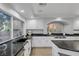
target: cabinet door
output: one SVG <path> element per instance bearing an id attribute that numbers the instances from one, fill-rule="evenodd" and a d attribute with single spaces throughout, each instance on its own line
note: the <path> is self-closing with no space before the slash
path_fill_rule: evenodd
<path id="1" fill-rule="evenodd" d="M 17 19 L 14 19 L 13 21 L 13 25 L 14 29 L 20 29 L 22 26 L 21 21 Z"/>
<path id="2" fill-rule="evenodd" d="M 23 35 L 23 22 L 18 19 L 14 18 L 13 21 L 13 36 L 14 38 L 19 36 Z"/>
<path id="3" fill-rule="evenodd" d="M 31 52 L 31 39 L 30 41 L 29 39 L 27 44 L 25 44 L 24 49 L 25 49 L 24 54 L 24 56 L 29 56 Z"/>
<path id="4" fill-rule="evenodd" d="M 32 47 L 51 47 L 51 43 L 50 40 L 44 37 L 33 37 L 32 42 Z"/>
<path id="5" fill-rule="evenodd" d="M 24 47 L 25 51 L 24 49 L 24 56 L 28 56 L 28 42 Z"/>
<path id="6" fill-rule="evenodd" d="M 31 50 L 31 40 L 28 40 L 28 50 L 30 56 Z"/>

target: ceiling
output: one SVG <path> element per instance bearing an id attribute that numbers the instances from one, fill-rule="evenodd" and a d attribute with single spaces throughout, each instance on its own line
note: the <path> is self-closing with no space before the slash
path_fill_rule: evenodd
<path id="1" fill-rule="evenodd" d="M 11 5 L 13 9 L 17 11 L 18 13 L 27 18 L 29 18 L 33 15 L 32 10 L 32 3 L 12 3 Z M 21 10 L 24 10 L 24 12 L 21 12 Z"/>
<path id="2" fill-rule="evenodd" d="M 10 5 L 13 7 L 14 11 L 15 10 L 22 15 L 27 18 L 31 18 L 35 17 L 40 18 L 59 18 L 57 17 L 66 18 L 70 18 L 79 17 L 79 3 L 49 3 L 41 5 L 38 3 L 14 3 Z M 21 10 L 24 10 L 24 13 L 21 13 Z"/>

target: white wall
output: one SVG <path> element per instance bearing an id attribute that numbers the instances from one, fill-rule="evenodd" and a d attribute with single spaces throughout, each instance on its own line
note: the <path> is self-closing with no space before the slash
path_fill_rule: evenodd
<path id="1" fill-rule="evenodd" d="M 33 19 L 31 20 L 26 20 L 26 29 L 44 29 L 44 33 L 47 33 L 47 24 L 53 20 L 49 19 Z M 66 33 L 73 33 L 73 21 L 70 20 L 68 25 L 65 26 L 64 31 Z"/>
<path id="2" fill-rule="evenodd" d="M 77 29 L 78 31 L 74 31 L 74 33 L 79 33 L 79 21 L 79 17 L 75 19 L 74 18 L 73 25 L 73 29 Z"/>
<path id="3" fill-rule="evenodd" d="M 67 33 L 73 34 L 73 20 L 71 19 L 67 19 L 68 21 L 68 25 L 64 26 L 64 32 Z"/>
<path id="4" fill-rule="evenodd" d="M 74 29 L 79 29 L 79 18 L 76 18 L 74 21 L 73 26 L 74 24 Z M 75 20 L 76 20 L 76 21 L 75 22 Z"/>
<path id="5" fill-rule="evenodd" d="M 43 29 L 44 25 L 44 24 L 43 20 L 39 20 L 33 19 L 32 20 L 28 20 L 26 21 L 26 25 L 27 29 Z"/>
<path id="6" fill-rule="evenodd" d="M 48 22 L 52 21 L 50 20 L 38 19 L 33 19 L 31 20 L 26 20 L 26 29 L 43 29 L 44 31 L 45 34 L 47 31 L 47 26 Z"/>

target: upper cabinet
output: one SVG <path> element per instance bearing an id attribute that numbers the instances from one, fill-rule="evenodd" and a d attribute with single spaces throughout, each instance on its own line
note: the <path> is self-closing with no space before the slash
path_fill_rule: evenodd
<path id="1" fill-rule="evenodd" d="M 79 33 L 79 18 L 78 18 L 74 20 L 73 23 L 73 29 L 74 33 Z"/>
<path id="2" fill-rule="evenodd" d="M 10 39 L 11 37 L 11 16 L 2 11 L 0 11 L 0 39 Z"/>
<path id="3" fill-rule="evenodd" d="M 16 18 L 13 18 L 13 29 L 21 29 L 23 26 L 23 22 Z"/>
<path id="4" fill-rule="evenodd" d="M 18 20 L 20 19 L 14 18 L 13 19 L 13 36 L 14 38 L 19 36 L 23 35 L 23 23 L 24 25 L 23 21 Z"/>

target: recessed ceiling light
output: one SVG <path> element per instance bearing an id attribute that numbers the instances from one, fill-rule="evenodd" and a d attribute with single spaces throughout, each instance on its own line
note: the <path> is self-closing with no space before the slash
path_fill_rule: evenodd
<path id="1" fill-rule="evenodd" d="M 24 13 L 24 10 L 19 11 L 22 13 Z"/>

